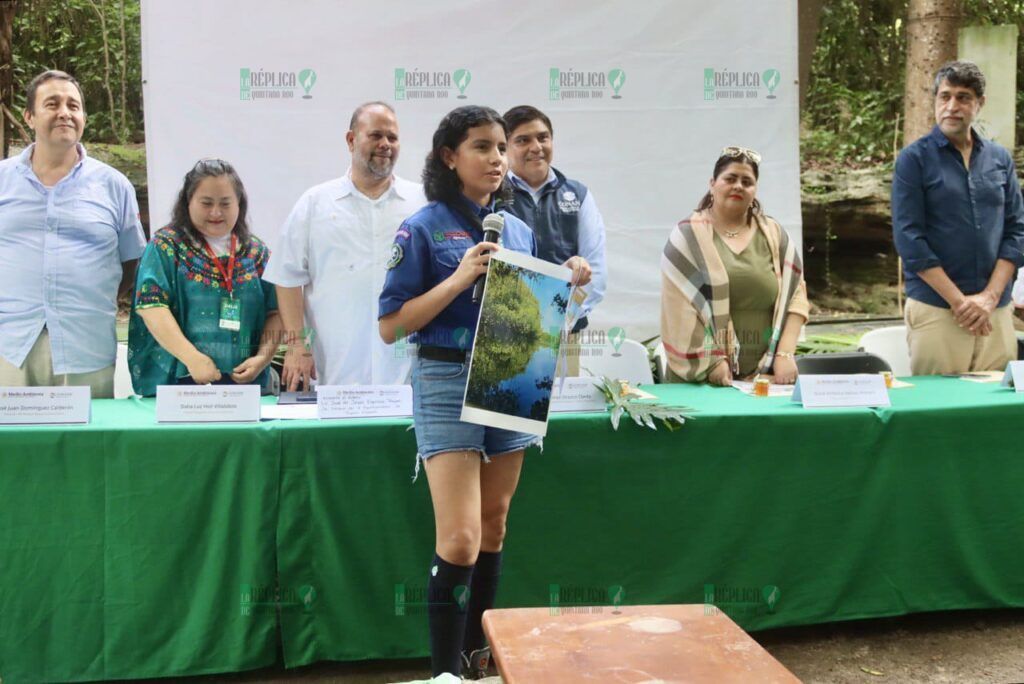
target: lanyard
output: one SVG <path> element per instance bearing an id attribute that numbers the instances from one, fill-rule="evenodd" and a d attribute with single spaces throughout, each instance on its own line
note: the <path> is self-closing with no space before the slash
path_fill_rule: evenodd
<path id="1" fill-rule="evenodd" d="M 208 242 L 204 239 L 204 247 L 216 266 L 222 277 L 229 296 L 233 298 L 233 283 L 232 278 L 235 265 L 235 255 L 237 243 L 237 238 L 233 231 L 231 237 L 229 262 L 226 270 L 221 262 L 220 258 L 214 253 Z"/>

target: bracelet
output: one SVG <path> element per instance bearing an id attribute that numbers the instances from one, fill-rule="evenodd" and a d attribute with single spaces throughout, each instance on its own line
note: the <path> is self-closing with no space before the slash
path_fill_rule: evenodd
<path id="1" fill-rule="evenodd" d="M 778 351 L 774 356 L 782 358 L 794 359 L 794 352 L 786 352 Z"/>

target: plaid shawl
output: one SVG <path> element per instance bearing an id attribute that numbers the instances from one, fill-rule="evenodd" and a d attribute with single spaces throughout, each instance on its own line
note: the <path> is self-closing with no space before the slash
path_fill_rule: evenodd
<path id="1" fill-rule="evenodd" d="M 696 212 L 672 231 L 661 258 L 662 284 L 661 328 L 662 338 L 672 372 L 684 381 L 703 382 L 720 360 L 727 360 L 735 375 L 738 365 L 739 345 L 729 314 L 729 278 L 713 242 L 713 227 L 709 216 L 703 212 Z M 755 215 L 756 226 L 767 238 L 772 254 L 774 271 L 779 281 L 779 292 L 773 312 L 773 326 L 768 348 L 758 365 L 758 373 L 770 372 L 787 313 L 796 313 L 808 318 L 809 310 L 800 257 L 787 233 L 771 218 Z"/>

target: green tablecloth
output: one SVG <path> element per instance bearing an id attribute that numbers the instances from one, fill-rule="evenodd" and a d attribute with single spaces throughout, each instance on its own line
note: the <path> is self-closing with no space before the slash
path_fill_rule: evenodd
<path id="1" fill-rule="evenodd" d="M 659 396 L 697 409 L 696 417 L 678 432 L 650 431 L 627 423 L 616 433 L 602 414 L 554 415 L 543 453 L 530 451 L 509 522 L 500 606 L 531 605 L 607 603 L 608 587 L 621 588 L 623 603 L 702 603 L 708 598 L 748 629 L 946 609 L 1024 606 L 1024 461 L 1015 430 L 1024 416 L 1024 396 L 990 385 L 940 378 L 915 378 L 915 388 L 892 390 L 893 408 L 807 411 L 782 399 L 755 399 L 729 389 L 659 385 Z M 263 423 L 259 426 L 155 426 L 151 402 L 97 401 L 91 427 L 0 429 L 0 497 L 5 503 L 0 536 L 0 677 L 50 680 L 182 674 L 256 667 L 274 661 L 274 609 L 269 605 L 240 610 L 240 586 L 272 587 L 275 561 L 280 585 L 280 623 L 285 662 L 292 667 L 319 660 L 423 656 L 428 652 L 423 595 L 433 544 L 432 516 L 425 478 L 411 484 L 415 444 L 406 420 Z"/>

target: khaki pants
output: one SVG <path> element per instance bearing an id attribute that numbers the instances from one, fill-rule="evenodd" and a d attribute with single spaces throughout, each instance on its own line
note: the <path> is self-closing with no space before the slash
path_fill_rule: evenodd
<path id="1" fill-rule="evenodd" d="M 114 366 L 88 373 L 54 375 L 48 330 L 44 327 L 21 367 L 16 367 L 0 356 L 0 386 L 21 387 L 56 386 L 91 386 L 91 398 L 114 398 Z"/>
<path id="2" fill-rule="evenodd" d="M 951 310 L 926 304 L 916 300 L 908 299 L 905 312 L 912 375 L 932 375 L 982 371 L 1002 371 L 1009 361 L 1016 359 L 1017 346 L 1012 317 L 1012 306 L 1008 305 L 995 309 L 990 318 L 992 332 L 986 336 L 976 336 L 959 327 Z"/>

